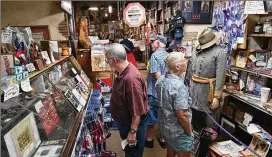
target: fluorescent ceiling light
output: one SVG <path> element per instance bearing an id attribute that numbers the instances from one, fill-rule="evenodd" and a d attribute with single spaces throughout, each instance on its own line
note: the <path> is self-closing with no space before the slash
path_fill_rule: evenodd
<path id="1" fill-rule="evenodd" d="M 98 7 L 90 7 L 89 10 L 97 11 L 98 9 Z"/>
<path id="2" fill-rule="evenodd" d="M 109 13 L 112 13 L 112 6 L 110 6 L 108 7 Z"/>

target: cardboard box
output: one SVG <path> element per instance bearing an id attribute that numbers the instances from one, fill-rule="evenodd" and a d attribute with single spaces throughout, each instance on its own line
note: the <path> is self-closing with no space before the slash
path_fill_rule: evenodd
<path id="1" fill-rule="evenodd" d="M 54 60 L 59 60 L 61 56 L 61 54 L 59 52 L 58 41 L 56 40 L 47 40 L 45 41 L 40 41 L 42 48 L 42 50 L 47 51 L 49 56 L 52 63 L 56 61 Z"/>

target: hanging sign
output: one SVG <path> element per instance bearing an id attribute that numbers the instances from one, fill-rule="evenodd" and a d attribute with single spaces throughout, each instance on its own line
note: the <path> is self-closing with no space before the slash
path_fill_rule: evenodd
<path id="1" fill-rule="evenodd" d="M 123 12 L 123 18 L 125 21 L 129 26 L 130 27 L 139 27 L 145 20 L 145 8 L 139 3 L 129 3 L 126 7 Z"/>

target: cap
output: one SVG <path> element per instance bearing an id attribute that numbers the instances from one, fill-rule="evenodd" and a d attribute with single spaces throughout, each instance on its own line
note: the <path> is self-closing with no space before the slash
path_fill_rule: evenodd
<path id="1" fill-rule="evenodd" d="M 155 40 L 157 40 L 166 45 L 167 43 L 167 39 L 162 35 L 157 35 L 155 38 Z"/>

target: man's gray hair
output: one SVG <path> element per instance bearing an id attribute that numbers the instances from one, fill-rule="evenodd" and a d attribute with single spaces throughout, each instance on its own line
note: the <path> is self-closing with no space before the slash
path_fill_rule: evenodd
<path id="1" fill-rule="evenodd" d="M 125 61 L 127 57 L 127 54 L 125 49 L 121 44 L 117 43 L 112 43 L 114 44 L 111 44 L 105 48 L 105 55 L 112 57 L 118 60 Z"/>

